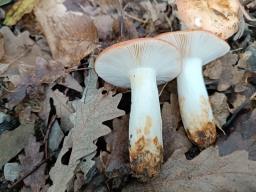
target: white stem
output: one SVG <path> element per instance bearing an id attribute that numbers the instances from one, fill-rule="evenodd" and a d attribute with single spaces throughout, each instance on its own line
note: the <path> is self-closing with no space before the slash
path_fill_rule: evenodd
<path id="1" fill-rule="evenodd" d="M 214 142 L 216 135 L 216 129 L 214 123 L 214 119 L 211 107 L 209 101 L 208 94 L 204 82 L 202 71 L 202 63 L 201 59 L 197 58 L 188 58 L 183 60 L 183 68 L 181 73 L 177 79 L 179 100 L 181 115 L 184 127 L 187 131 L 188 135 L 193 142 L 204 147 Z"/>
<path id="2" fill-rule="evenodd" d="M 142 174 L 148 177 L 155 175 L 159 171 L 162 159 L 162 145 L 163 147 L 162 138 L 162 124 L 159 101 L 158 92 L 156 81 L 156 74 L 154 70 L 150 68 L 138 68 L 131 71 L 129 75 L 130 81 L 131 83 L 132 101 L 130 117 L 129 126 L 130 156 L 131 166 L 133 170 L 136 174 Z"/>

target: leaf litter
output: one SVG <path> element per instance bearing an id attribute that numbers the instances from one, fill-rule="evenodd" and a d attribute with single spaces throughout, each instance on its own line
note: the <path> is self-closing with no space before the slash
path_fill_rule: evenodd
<path id="1" fill-rule="evenodd" d="M 20 191 L 106 191 L 238 191 L 246 192 L 255 190 L 256 134 L 255 129 L 255 98 L 251 96 L 256 92 L 255 58 L 256 54 L 255 43 L 256 36 L 252 21 L 245 19 L 240 39 L 228 41 L 232 49 L 230 53 L 206 66 L 203 70 L 216 123 L 226 132 L 218 131 L 217 144 L 202 151 L 192 144 L 187 138 L 180 118 L 175 80 L 159 88 L 163 123 L 164 161 L 160 175 L 145 184 L 140 184 L 132 177 L 129 165 L 128 138 L 130 95 L 129 90 L 117 88 L 98 78 L 93 69 L 93 62 L 102 49 L 114 43 L 133 38 L 153 36 L 163 32 L 180 30 L 181 26 L 176 11 L 175 2 L 158 0 L 134 2 L 129 0 L 89 0 L 31 1 L 30 12 L 34 5 L 33 13 L 25 15 L 24 8 L 30 0 L 18 0 L 19 7 L 12 3 L 0 9 L 12 13 L 11 17 L 8 13 L 4 21 L 13 21 L 13 28 L 0 27 L 0 91 L 1 97 L 0 108 L 1 112 L 18 118 L 20 125 L 13 128 L 7 121 L 1 124 L 0 145 L 0 163 L 2 168 L 8 162 L 19 162 L 22 167 L 22 175 L 17 181 L 0 183 L 0 190 L 8 191 L 4 183 L 9 182 L 10 186 Z M 250 15 L 255 16 L 255 3 L 243 4 Z M 43 121 L 43 125 L 39 125 L 38 120 Z"/>

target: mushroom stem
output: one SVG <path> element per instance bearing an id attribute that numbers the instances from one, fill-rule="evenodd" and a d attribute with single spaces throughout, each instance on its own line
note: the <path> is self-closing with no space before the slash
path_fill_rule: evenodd
<path id="1" fill-rule="evenodd" d="M 186 131 L 189 138 L 196 144 L 200 147 L 204 148 L 208 146 L 214 142 L 216 138 L 216 128 L 214 123 L 214 119 L 206 88 L 204 82 L 202 71 L 202 60 L 199 58 L 188 58 L 183 60 L 183 68 L 180 74 L 177 79 L 179 100 L 181 115 L 184 127 Z"/>
<path id="2" fill-rule="evenodd" d="M 129 140 L 130 144 L 129 148 L 130 156 L 131 167 L 136 176 L 143 178 L 152 177 L 158 173 L 159 173 L 163 157 L 162 127 L 162 124 L 157 86 L 156 81 L 156 72 L 151 68 L 136 68 L 129 73 L 130 83 L 131 83 L 132 101 L 130 117 L 129 128 Z"/>

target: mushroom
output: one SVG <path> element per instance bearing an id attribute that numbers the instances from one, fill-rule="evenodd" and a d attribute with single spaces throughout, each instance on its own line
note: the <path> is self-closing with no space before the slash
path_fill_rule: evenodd
<path id="1" fill-rule="evenodd" d="M 118 43 L 108 48 L 101 53 L 96 60 L 95 65 L 95 69 L 99 76 L 108 82 L 116 86 L 123 87 L 130 87 L 132 96 L 131 101 L 131 109 L 129 123 L 129 152 L 131 169 L 133 170 L 134 175 L 141 179 L 142 181 L 159 173 L 161 164 L 163 157 L 162 124 L 160 109 L 157 85 L 172 80 L 179 74 L 181 69 L 180 56 L 178 50 L 167 42 L 151 38 L 141 38 Z"/>
<path id="2" fill-rule="evenodd" d="M 182 70 L 177 79 L 178 95 L 181 115 L 184 127 L 188 136 L 193 143 L 197 144 L 200 148 L 204 148 L 215 142 L 216 138 L 216 128 L 213 115 L 203 77 L 202 72 L 202 66 L 226 54 L 230 49 L 229 45 L 223 40 L 219 38 L 215 35 L 205 31 L 183 31 L 179 32 L 172 32 L 161 34 L 155 38 L 164 40 L 174 45 L 180 50 L 182 59 Z"/>
<path id="3" fill-rule="evenodd" d="M 178 15 L 180 19 L 185 25 L 189 29 L 200 29 L 209 31 L 217 35 L 223 39 L 227 39 L 231 36 L 238 31 L 239 27 L 240 14 L 239 9 L 240 11 L 240 2 L 237 0 L 176 0 L 176 4 L 178 9 Z"/>

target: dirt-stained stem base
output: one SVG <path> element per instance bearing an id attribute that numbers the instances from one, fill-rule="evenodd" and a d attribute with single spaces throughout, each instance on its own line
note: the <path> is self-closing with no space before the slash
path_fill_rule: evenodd
<path id="1" fill-rule="evenodd" d="M 130 164 L 135 177 L 142 178 L 141 181 L 154 176 L 159 173 L 162 161 L 163 155 L 162 128 L 162 124 L 158 92 L 156 81 L 156 74 L 154 69 L 141 67 L 131 71 L 129 76 L 131 84 L 132 94 L 132 103 L 129 124 Z"/>

